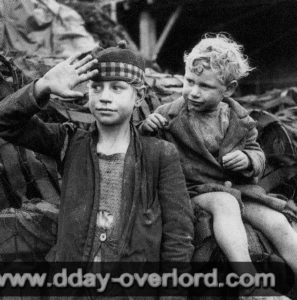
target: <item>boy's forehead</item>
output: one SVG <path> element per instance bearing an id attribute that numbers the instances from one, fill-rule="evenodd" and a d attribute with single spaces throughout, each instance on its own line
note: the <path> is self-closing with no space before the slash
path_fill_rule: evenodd
<path id="1" fill-rule="evenodd" d="M 221 85 L 222 84 L 223 84 L 220 79 L 220 76 L 215 72 L 211 69 L 203 69 L 203 71 L 198 74 L 196 71 L 189 67 L 186 67 L 185 70 L 185 76 L 194 80 L 205 81 L 216 83 Z"/>
<path id="2" fill-rule="evenodd" d="M 199 69 L 199 72 L 195 69 L 188 66 L 186 66 L 185 71 L 185 76 L 191 77 L 194 78 L 199 78 L 204 75 L 208 75 L 209 76 L 214 75 L 212 76 L 217 76 L 212 70 L 201 68 L 203 69 Z"/>
<path id="3" fill-rule="evenodd" d="M 126 81 L 122 80 L 107 80 L 109 79 L 103 80 L 91 80 L 93 79 L 89 80 L 90 84 L 93 85 L 99 84 L 110 83 L 108 84 L 117 83 L 121 83 L 129 85 L 132 85 L 130 84 Z"/>

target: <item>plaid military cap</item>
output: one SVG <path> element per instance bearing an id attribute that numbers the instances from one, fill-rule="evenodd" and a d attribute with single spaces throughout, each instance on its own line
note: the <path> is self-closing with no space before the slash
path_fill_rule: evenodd
<path id="1" fill-rule="evenodd" d="M 126 43 L 120 42 L 117 47 L 112 47 L 104 49 L 100 48 L 95 48 L 92 52 L 92 56 L 97 59 L 98 63 L 94 67 L 100 72 L 91 80 L 98 81 L 120 80 L 132 83 L 142 83 L 144 79 L 145 62 L 141 55 L 127 48 Z"/>

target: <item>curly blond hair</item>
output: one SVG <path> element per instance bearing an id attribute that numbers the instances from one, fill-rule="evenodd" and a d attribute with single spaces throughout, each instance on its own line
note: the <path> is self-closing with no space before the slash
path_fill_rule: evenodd
<path id="1" fill-rule="evenodd" d="M 243 46 L 235 42 L 228 34 L 222 33 L 215 34 L 207 33 L 197 45 L 192 49 L 190 53 L 184 55 L 184 61 L 186 65 L 190 70 L 198 75 L 202 73 L 204 69 L 210 69 L 217 74 L 220 81 L 227 86 L 231 81 L 240 79 L 247 76 L 254 69 L 249 64 L 248 58 L 243 53 Z"/>

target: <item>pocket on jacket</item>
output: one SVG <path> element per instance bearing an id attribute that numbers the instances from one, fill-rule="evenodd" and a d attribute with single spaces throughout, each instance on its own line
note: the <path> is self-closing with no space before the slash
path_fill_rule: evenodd
<path id="1" fill-rule="evenodd" d="M 150 226 L 157 222 L 158 222 L 161 217 L 161 208 L 158 199 L 154 199 L 153 203 L 151 206 L 151 207 L 145 209 L 143 213 L 143 219 L 144 223 L 146 226 Z"/>

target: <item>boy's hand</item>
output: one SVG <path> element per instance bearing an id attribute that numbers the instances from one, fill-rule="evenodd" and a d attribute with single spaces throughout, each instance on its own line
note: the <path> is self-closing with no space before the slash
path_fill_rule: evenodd
<path id="1" fill-rule="evenodd" d="M 251 163 L 249 157 L 243 152 L 239 150 L 235 150 L 237 151 L 231 152 L 222 157 L 223 167 L 232 171 L 240 171 L 245 170 L 250 167 Z"/>
<path id="2" fill-rule="evenodd" d="M 145 119 L 142 125 L 142 130 L 145 132 L 154 132 L 163 127 L 167 125 L 168 123 L 167 119 L 165 118 L 160 114 L 156 113 L 152 113 Z"/>
<path id="3" fill-rule="evenodd" d="M 55 95 L 66 98 L 70 98 L 83 97 L 83 94 L 81 92 L 72 90 L 75 86 L 91 78 L 98 73 L 98 70 L 94 70 L 90 71 L 91 67 L 98 61 L 92 58 L 91 54 L 79 60 L 77 60 L 81 54 L 73 56 L 60 63 L 47 72 L 44 76 L 35 83 L 34 92 L 37 99 L 43 95 L 49 93 L 55 94 Z"/>

